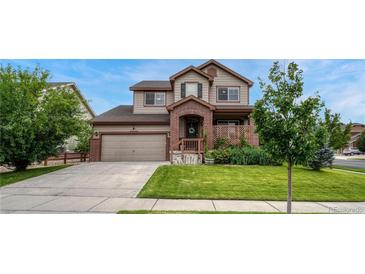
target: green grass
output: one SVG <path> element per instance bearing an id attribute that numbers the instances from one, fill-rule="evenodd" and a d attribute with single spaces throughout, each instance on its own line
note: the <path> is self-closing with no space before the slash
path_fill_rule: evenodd
<path id="1" fill-rule="evenodd" d="M 66 165 L 60 165 L 56 166 L 44 167 L 30 169 L 23 171 L 14 171 L 2 173 L 0 173 L 0 187 L 10 184 L 14 183 L 30 178 L 38 176 L 55 171 L 61 169 L 71 166 L 70 164 Z"/>
<path id="2" fill-rule="evenodd" d="M 246 212 L 226 211 L 177 211 L 169 210 L 171 211 L 151 210 L 121 210 L 116 213 L 118 214 L 284 214 L 286 213 L 278 212 Z"/>
<path id="3" fill-rule="evenodd" d="M 169 198 L 192 199 L 231 199 L 254 200 L 268 200 L 285 201 L 287 198 L 287 168 L 283 166 L 230 166 L 216 165 L 212 166 L 200 165 L 193 166 L 173 165 L 168 166 L 162 166 L 158 168 L 138 195 L 138 197 L 145 198 Z M 365 176 L 362 174 L 358 174 L 337 170 L 331 170 L 327 169 L 320 171 L 316 171 L 296 166 L 293 170 L 293 200 L 298 201 L 365 201 Z"/>
<path id="4" fill-rule="evenodd" d="M 333 168 L 338 169 L 346 170 L 351 171 L 363 173 L 365 173 L 365 168 L 353 168 L 341 166 L 333 166 Z"/>

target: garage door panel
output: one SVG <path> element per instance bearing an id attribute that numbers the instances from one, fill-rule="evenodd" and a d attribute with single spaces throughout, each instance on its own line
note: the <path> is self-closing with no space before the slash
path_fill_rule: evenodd
<path id="1" fill-rule="evenodd" d="M 102 140 L 102 161 L 141 161 L 164 160 L 166 159 L 166 134 L 154 134 L 148 135 L 142 134 L 144 135 L 103 135 Z"/>

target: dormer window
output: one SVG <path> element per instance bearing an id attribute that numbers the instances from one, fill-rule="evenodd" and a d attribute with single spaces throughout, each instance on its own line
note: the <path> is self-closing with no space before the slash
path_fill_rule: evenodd
<path id="1" fill-rule="evenodd" d="M 198 98 L 202 98 L 203 86 L 203 84 L 202 83 L 194 82 L 184 82 L 186 83 L 181 83 L 181 98 L 187 97 L 191 95 L 198 97 Z"/>
<path id="2" fill-rule="evenodd" d="M 145 92 L 145 105 L 148 106 L 164 106 L 165 104 L 165 92 Z"/>
<path id="3" fill-rule="evenodd" d="M 218 87 L 217 90 L 217 101 L 234 102 L 238 102 L 239 100 L 239 87 Z"/>
<path id="4" fill-rule="evenodd" d="M 186 83 L 186 97 L 191 96 L 189 95 L 193 95 L 197 97 L 198 97 L 198 83 Z"/>

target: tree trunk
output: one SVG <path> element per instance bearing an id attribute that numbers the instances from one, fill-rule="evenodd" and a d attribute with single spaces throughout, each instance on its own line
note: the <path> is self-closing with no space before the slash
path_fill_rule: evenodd
<path id="1" fill-rule="evenodd" d="M 291 160 L 288 160 L 288 188 L 287 205 L 287 213 L 290 214 L 291 214 L 292 210 L 292 164 Z"/>

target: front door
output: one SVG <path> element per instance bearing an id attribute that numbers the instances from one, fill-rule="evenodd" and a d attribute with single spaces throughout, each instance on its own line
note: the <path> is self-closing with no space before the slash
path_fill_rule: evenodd
<path id="1" fill-rule="evenodd" d="M 199 136 L 199 119 L 197 118 L 187 118 L 186 123 L 186 134 L 187 138 L 198 138 Z"/>

